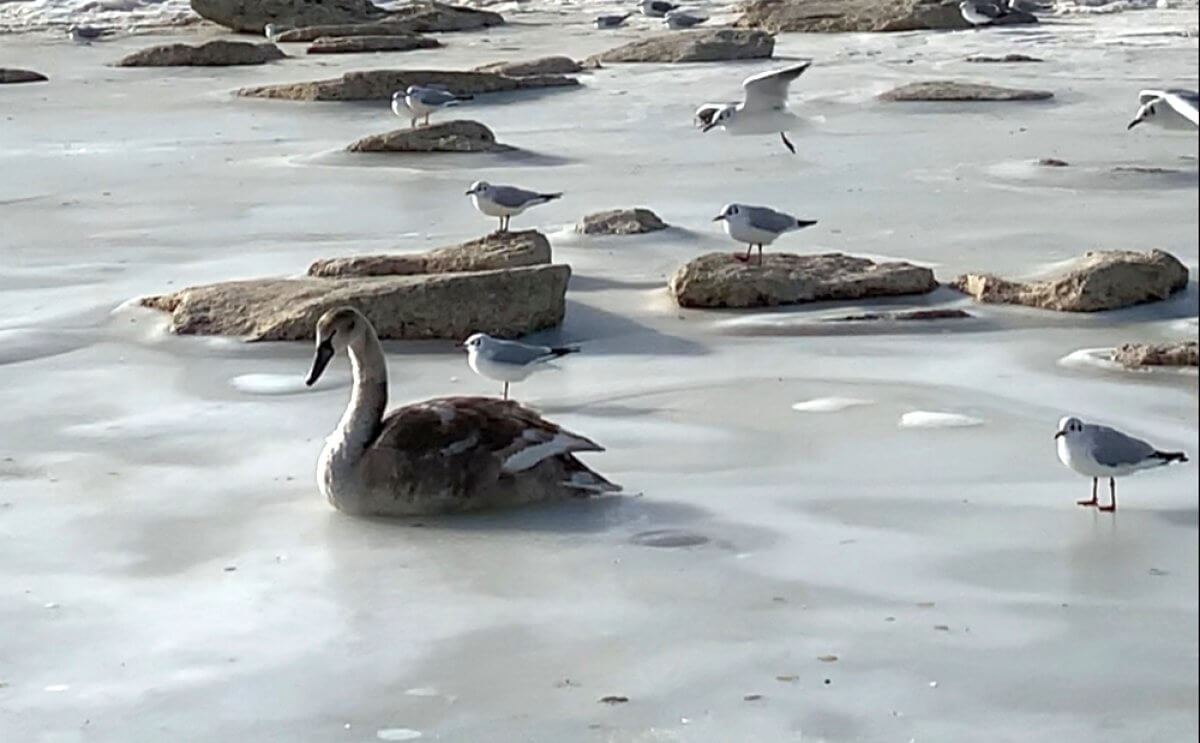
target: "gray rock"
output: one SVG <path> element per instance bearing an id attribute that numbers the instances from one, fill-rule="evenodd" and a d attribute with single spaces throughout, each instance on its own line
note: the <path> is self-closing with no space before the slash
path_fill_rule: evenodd
<path id="1" fill-rule="evenodd" d="M 550 56 L 532 60 L 500 62 L 491 63 L 474 68 L 474 71 L 494 73 L 512 77 L 523 77 L 533 75 L 560 75 L 577 73 L 583 70 L 583 65 L 569 57 L 563 56 Z"/>
<path id="2" fill-rule="evenodd" d="M 319 37 L 306 49 L 307 53 L 313 54 L 359 53 L 391 51 L 406 51 L 439 47 L 442 45 L 436 39 L 416 34 L 405 35 L 334 37 Z"/>
<path id="3" fill-rule="evenodd" d="M 497 152 L 513 151 L 512 147 L 497 142 L 492 131 L 478 122 L 467 120 L 456 120 L 413 129 L 405 128 L 361 138 L 347 147 L 350 152 L 371 153 L 396 152 L 417 153 L 447 152 L 460 153 Z"/>
<path id="4" fill-rule="evenodd" d="M 651 210 L 643 208 L 633 208 L 631 209 L 615 209 L 587 215 L 576 225 L 576 231 L 583 234 L 596 235 L 618 235 L 641 234 L 665 229 L 667 225 Z"/>
<path id="5" fill-rule="evenodd" d="M 492 12 L 434 2 L 417 2 L 393 11 L 383 9 L 366 0 L 190 0 L 191 7 L 198 15 L 232 30 L 262 34 L 267 23 L 294 29 L 316 26 L 339 26 L 369 24 L 383 22 L 403 24 L 402 30 L 412 32 L 434 32 L 472 30 L 501 24 L 505 21 L 500 15 Z M 281 41 L 310 41 L 322 35 L 348 36 L 356 34 L 342 30 L 332 33 L 325 31 L 306 38 L 279 37 Z M 365 35 L 378 35 L 376 31 Z"/>
<path id="6" fill-rule="evenodd" d="M 1145 252 L 1125 251 L 1098 251 L 1086 253 L 1062 274 L 1051 278 L 1027 281 L 1015 281 L 984 274 L 963 274 L 950 285 L 984 303 L 1014 304 L 1068 312 L 1091 312 L 1116 309 L 1164 299 L 1185 287 L 1189 279 L 1188 269 L 1175 257 L 1161 250 Z"/>
<path id="7" fill-rule="evenodd" d="M 447 71 L 412 69 L 397 70 L 379 69 L 345 73 L 341 78 L 326 80 L 250 87 L 239 89 L 238 95 L 246 97 L 271 98 L 312 101 L 390 100 L 394 91 L 406 89 L 410 85 L 440 85 L 458 95 L 474 95 L 534 88 L 576 86 L 580 83 L 574 78 L 555 75 L 542 75 L 523 77 L 511 77 L 494 73 L 467 71 Z"/>
<path id="8" fill-rule="evenodd" d="M 128 67 L 211 66 L 258 65 L 284 58 L 285 54 L 272 43 L 254 43 L 238 41 L 213 40 L 197 45 L 191 45 L 179 43 L 153 46 L 128 55 L 117 62 L 117 66 Z"/>
<path id="9" fill-rule="evenodd" d="M 460 339 L 476 331 L 503 337 L 514 337 L 559 325 L 565 313 L 565 295 L 571 268 L 565 265 L 544 265 L 493 271 L 332 279 L 308 277 L 255 279 L 196 286 L 165 295 L 142 298 L 142 305 L 171 313 L 170 331 L 179 334 L 242 336 L 251 341 L 312 339 L 316 320 L 328 309 L 348 303 L 365 313 L 383 339 Z"/>
<path id="10" fill-rule="evenodd" d="M 761 29 L 774 33 L 783 32 L 888 32 L 939 29 L 964 29 L 970 27 L 958 10 L 958 0 L 751 0 L 742 6 L 743 15 L 735 21 L 734 26 Z M 1015 10 L 997 21 L 995 25 L 1037 23 L 1037 18 L 1032 13 Z"/>
<path id="11" fill-rule="evenodd" d="M 760 31 L 725 28 L 713 28 L 693 31 L 678 31 L 644 38 L 607 51 L 593 57 L 588 60 L 603 63 L 638 62 L 669 63 L 699 62 L 771 58 L 774 47 L 774 38 L 770 34 Z"/>
<path id="12" fill-rule="evenodd" d="M 763 265 L 738 261 L 729 253 L 710 253 L 699 257 L 679 268 L 669 282 L 668 289 L 680 306 L 704 308 L 738 308 L 771 306 L 827 300 L 852 299 L 927 293 L 939 286 L 929 269 L 902 262 L 876 264 L 870 260 L 837 253 L 812 255 L 769 253 L 763 255 Z"/>
<path id="13" fill-rule="evenodd" d="M 1050 99 L 1054 95 L 1050 91 L 1007 88 L 985 84 L 966 82 L 943 80 L 908 83 L 881 94 L 877 97 L 882 101 L 899 102 L 980 102 L 1033 101 Z"/>
<path id="14" fill-rule="evenodd" d="M 6 68 L 0 67 L 0 84 L 13 84 L 34 82 L 47 81 L 48 78 L 40 73 L 30 70 L 15 68 Z"/>
<path id="15" fill-rule="evenodd" d="M 405 275 L 493 270 L 549 264 L 551 260 L 551 247 L 545 236 L 534 230 L 496 233 L 458 245 L 444 247 L 417 254 L 389 254 L 354 256 L 316 260 L 308 270 L 308 276 L 328 278 L 343 278 L 353 276 Z"/>
<path id="16" fill-rule="evenodd" d="M 1200 344 L 1196 341 L 1185 341 L 1176 343 L 1155 344 L 1133 343 L 1124 344 L 1114 350 L 1112 360 L 1129 368 L 1138 368 L 1162 366 L 1186 366 L 1195 367 L 1200 366 Z"/>

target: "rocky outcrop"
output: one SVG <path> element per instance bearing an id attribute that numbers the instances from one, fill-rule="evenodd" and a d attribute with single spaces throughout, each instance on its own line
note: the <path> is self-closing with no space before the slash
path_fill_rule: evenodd
<path id="1" fill-rule="evenodd" d="M 170 331 L 180 334 L 223 335 L 242 336 L 251 341 L 311 339 L 317 319 L 328 309 L 347 304 L 360 309 L 371 321 L 382 339 L 461 339 L 476 331 L 510 338 L 561 324 L 565 311 L 565 294 L 571 269 L 564 265 L 544 265 L 493 271 L 332 279 L 311 277 L 254 279 L 198 286 L 165 295 L 142 298 L 142 305 L 171 313 Z"/>
<path id="2" fill-rule="evenodd" d="M 738 27 L 761 29 L 772 33 L 785 32 L 885 32 L 939 29 L 964 29 L 970 27 L 959 12 L 957 0 L 751 0 L 742 7 L 743 13 L 733 24 Z M 994 25 L 1037 23 L 1037 18 L 1029 12 L 1014 10 Z"/>
<path id="3" fill-rule="evenodd" d="M 1153 250 L 1146 252 L 1124 251 L 1099 251 L 1086 253 L 1060 276 L 1030 281 L 1013 281 L 985 274 L 967 274 L 957 277 L 950 286 L 986 303 L 1014 304 L 1068 312 L 1091 312 L 1115 309 L 1164 299 L 1188 284 L 1188 270 L 1179 260 L 1164 251 Z"/>
<path id="4" fill-rule="evenodd" d="M 406 89 L 410 85 L 440 85 L 458 95 L 474 95 L 534 88 L 578 85 L 578 79 L 555 75 L 542 75 L 523 77 L 511 77 L 494 73 L 468 71 L 398 70 L 379 69 L 345 73 L 341 78 L 316 81 L 242 88 L 237 92 L 239 96 L 312 101 L 390 100 L 393 92 Z"/>
<path id="5" fill-rule="evenodd" d="M 328 278 L 442 273 L 493 270 L 548 264 L 551 260 L 551 247 L 545 236 L 534 230 L 514 232 L 496 233 L 459 245 L 444 247 L 418 254 L 392 254 L 353 256 L 316 260 L 308 270 L 308 276 Z"/>
<path id="6" fill-rule="evenodd" d="M 436 32 L 474 30 L 505 23 L 500 15 L 492 12 L 434 2 L 420 2 L 392 11 L 378 7 L 368 0 L 190 0 L 191 7 L 200 16 L 232 30 L 261 34 L 268 23 L 295 29 L 318 26 L 342 26 L 372 24 L 384 22 L 397 25 L 399 30 L 406 32 Z M 359 34 L 343 31 L 324 32 L 305 38 L 290 38 L 280 37 L 280 41 L 310 41 L 322 35 L 350 36 Z M 378 32 L 367 32 L 362 35 L 378 35 Z"/>
<path id="7" fill-rule="evenodd" d="M 491 63 L 474 68 L 474 71 L 494 73 L 512 77 L 522 77 L 534 75 L 561 75 L 577 73 L 583 70 L 583 66 L 572 58 L 564 56 L 550 56 L 532 60 L 501 62 Z"/>
<path id="8" fill-rule="evenodd" d="M 48 78 L 40 73 L 30 70 L 15 68 L 6 68 L 0 67 L 0 84 L 13 84 L 46 81 Z"/>
<path id="9" fill-rule="evenodd" d="M 688 31 L 680 31 L 656 35 L 629 43 L 594 56 L 589 61 L 604 63 L 636 62 L 669 63 L 699 62 L 771 58 L 774 48 L 774 38 L 770 34 L 760 31 L 724 28 Z"/>
<path id="10" fill-rule="evenodd" d="M 117 62 L 117 66 L 126 67 L 212 66 L 258 65 L 284 58 L 285 54 L 272 43 L 255 43 L 221 40 L 213 40 L 197 45 L 191 45 L 179 43 L 153 46 L 128 55 Z"/>
<path id="11" fill-rule="evenodd" d="M 1008 101 L 1033 101 L 1050 99 L 1054 96 L 1051 91 L 1020 89 L 1016 89 L 977 83 L 944 80 L 916 82 L 903 85 L 878 95 L 879 100 L 894 102 L 969 102 Z"/>
<path id="12" fill-rule="evenodd" d="M 1113 351 L 1112 360 L 1129 368 L 1156 367 L 1156 366 L 1195 367 L 1200 366 L 1200 344 L 1196 341 L 1185 341 L 1176 343 L 1156 344 L 1131 343 L 1121 345 Z"/>
<path id="13" fill-rule="evenodd" d="M 665 229 L 667 225 L 651 210 L 643 208 L 633 208 L 631 209 L 617 209 L 586 215 L 576 226 L 576 231 L 582 234 L 595 235 L 620 235 L 641 234 Z"/>
<path id="14" fill-rule="evenodd" d="M 880 263 L 839 253 L 808 255 L 774 253 L 764 254 L 762 265 L 738 261 L 729 253 L 710 253 L 694 259 L 678 269 L 669 282 L 668 288 L 678 304 L 683 307 L 722 308 L 760 307 L 828 300 L 851 299 L 928 293 L 938 286 L 931 270 L 904 262 Z"/>
<path id="15" fill-rule="evenodd" d="M 336 37 L 334 36 L 317 38 L 307 49 L 307 53 L 313 54 L 362 53 L 392 51 L 408 51 L 442 46 L 436 39 L 416 34 L 405 35 L 369 36 Z"/>
<path id="16" fill-rule="evenodd" d="M 468 153 L 513 151 L 512 147 L 497 142 L 493 132 L 481 123 L 468 120 L 455 120 L 412 129 L 408 128 L 394 130 L 383 134 L 369 135 L 354 142 L 347 148 L 350 152 L 369 153 L 424 153 L 441 152 Z"/>

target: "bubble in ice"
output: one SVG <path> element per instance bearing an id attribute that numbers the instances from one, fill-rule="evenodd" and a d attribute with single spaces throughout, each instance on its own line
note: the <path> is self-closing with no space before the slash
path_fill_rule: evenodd
<path id="1" fill-rule="evenodd" d="M 918 410 L 908 412 L 902 415 L 899 421 L 900 428 L 950 428 L 979 426 L 985 423 L 984 419 L 959 414 L 943 412 Z"/>
<path id="2" fill-rule="evenodd" d="M 386 741 L 405 741 L 414 740 L 422 737 L 422 733 L 416 730 L 405 728 L 387 728 L 377 730 L 376 736 L 379 740 Z"/>
<path id="3" fill-rule="evenodd" d="M 235 389 L 244 393 L 262 395 L 281 395 L 296 394 L 304 392 L 308 389 L 305 385 L 303 375 L 297 374 L 246 373 L 229 379 L 229 384 Z"/>
<path id="4" fill-rule="evenodd" d="M 792 409 L 799 412 L 836 412 L 854 407 L 872 404 L 870 400 L 846 397 L 831 396 L 812 399 L 794 403 Z"/>

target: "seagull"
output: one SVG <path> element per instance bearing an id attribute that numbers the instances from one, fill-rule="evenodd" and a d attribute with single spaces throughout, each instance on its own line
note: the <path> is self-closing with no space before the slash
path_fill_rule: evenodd
<path id="1" fill-rule="evenodd" d="M 105 29 L 91 26 L 72 26 L 68 32 L 68 36 L 74 41 L 81 44 L 90 45 L 92 41 L 99 40 L 108 33 Z"/>
<path id="2" fill-rule="evenodd" d="M 281 34 L 287 31 L 292 30 L 291 27 L 285 26 L 278 24 L 269 24 L 264 25 L 264 35 L 270 42 L 275 42 Z"/>
<path id="3" fill-rule="evenodd" d="M 1135 117 L 1127 126 L 1127 131 L 1142 123 L 1152 123 L 1169 130 L 1180 130 L 1195 131 L 1200 125 L 1198 121 L 1198 109 L 1200 101 L 1197 91 L 1183 89 L 1149 90 L 1139 91 L 1139 102 L 1140 106 Z"/>
<path id="4" fill-rule="evenodd" d="M 671 11 L 678 9 L 680 5 L 660 0 L 641 0 L 640 6 L 642 14 L 649 17 L 654 17 L 661 18 Z"/>
<path id="5" fill-rule="evenodd" d="M 753 247 L 758 246 L 758 264 L 762 265 L 762 246 L 771 244 L 782 234 L 816 225 L 816 220 L 802 220 L 787 214 L 765 207 L 736 204 L 725 205 L 721 211 L 712 221 L 723 221 L 726 233 L 735 240 L 747 244 L 747 251 L 744 256 L 735 253 L 734 257 L 738 260 L 748 263 Z"/>
<path id="6" fill-rule="evenodd" d="M 476 209 L 485 215 L 499 218 L 500 222 L 499 232 L 507 232 L 511 216 L 518 215 L 533 206 L 544 204 L 562 197 L 562 192 L 548 193 L 539 193 L 508 185 L 492 185 L 483 181 L 475 181 L 465 193 L 471 196 Z"/>
<path id="7" fill-rule="evenodd" d="M 707 17 L 691 15 L 683 11 L 677 10 L 671 10 L 664 15 L 664 24 L 670 28 L 675 29 L 687 29 L 701 24 L 707 21 Z"/>
<path id="8" fill-rule="evenodd" d="M 1085 423 L 1076 417 L 1063 417 L 1059 423 L 1059 428 L 1054 437 L 1057 442 L 1057 454 L 1062 463 L 1079 474 L 1092 478 L 1092 498 L 1076 502 L 1082 506 L 1096 506 L 1101 511 L 1116 511 L 1115 477 L 1128 475 L 1140 470 L 1164 466 L 1173 462 L 1188 462 L 1185 452 L 1170 452 L 1160 451 L 1150 444 L 1109 427 Z M 1102 476 L 1110 479 L 1110 505 L 1098 505 L 1097 492 L 1098 480 Z"/>
<path id="9" fill-rule="evenodd" d="M 1002 5 L 982 0 L 962 0 L 958 5 L 962 18 L 976 30 L 985 25 L 989 25 L 999 18 L 1008 14 Z"/>
<path id="10" fill-rule="evenodd" d="M 778 132 L 784 144 L 791 153 L 795 155 L 795 148 L 786 136 L 786 131 L 797 126 L 802 121 L 787 109 L 788 86 L 813 63 L 810 59 L 799 64 L 783 69 L 765 72 L 746 78 L 742 84 L 745 100 L 739 104 L 728 103 L 724 104 L 710 103 L 702 105 L 695 113 L 695 124 L 705 133 L 716 127 L 721 127 L 733 135 L 748 135 Z"/>
<path id="11" fill-rule="evenodd" d="M 616 28 L 622 26 L 633 13 L 627 13 L 623 15 L 602 15 L 595 18 L 594 25 L 597 29 L 607 29 Z"/>
<path id="12" fill-rule="evenodd" d="M 411 85 L 405 91 L 405 104 L 412 114 L 410 121 L 411 128 L 416 128 L 418 118 L 424 116 L 424 125 L 429 126 L 429 117 L 432 112 L 447 107 L 457 105 L 460 101 L 471 100 L 474 96 L 466 95 L 460 96 L 439 87 L 434 87 Z"/>
<path id="13" fill-rule="evenodd" d="M 508 400 L 510 383 L 524 380 L 546 362 L 581 350 L 575 346 L 550 347 L 497 339 L 483 333 L 474 333 L 462 344 L 468 353 L 468 364 L 475 373 L 486 378 L 503 382 L 503 399 Z"/>

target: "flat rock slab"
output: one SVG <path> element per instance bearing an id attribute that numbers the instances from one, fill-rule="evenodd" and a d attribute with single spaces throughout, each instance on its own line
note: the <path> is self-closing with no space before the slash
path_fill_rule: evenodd
<path id="1" fill-rule="evenodd" d="M 1012 53 L 1000 56 L 977 55 L 968 57 L 964 60 L 969 63 L 1039 63 L 1044 62 L 1043 59 L 1022 54 Z"/>
<path id="2" fill-rule="evenodd" d="M 1131 343 L 1121 345 L 1112 353 L 1112 360 L 1130 368 L 1154 367 L 1159 366 L 1192 367 L 1200 366 L 1200 344 L 1196 341 L 1175 342 L 1177 343 L 1155 344 Z"/>
<path id="3" fill-rule="evenodd" d="M 739 308 L 771 306 L 828 300 L 853 299 L 928 293 L 938 286 L 931 270 L 903 262 L 881 263 L 838 253 L 807 255 L 776 253 L 764 254 L 762 265 L 739 261 L 729 253 L 709 253 L 694 259 L 678 269 L 667 285 L 679 306 L 703 308 Z"/>
<path id="4" fill-rule="evenodd" d="M 502 25 L 506 22 L 500 14 L 493 12 L 470 7 L 445 4 L 438 2 L 417 2 L 389 13 L 389 19 L 405 23 L 414 31 L 422 33 L 438 32 L 469 31 Z"/>
<path id="5" fill-rule="evenodd" d="M 0 68 L 0 84 L 14 84 L 47 81 L 48 78 L 40 73 L 30 70 L 15 68 Z"/>
<path id="6" fill-rule="evenodd" d="M 733 24 L 738 27 L 762 29 L 773 33 L 784 32 L 888 32 L 943 29 L 964 29 L 970 26 L 961 16 L 955 0 L 751 0 L 742 6 L 743 14 Z M 1015 10 L 997 21 L 994 25 L 1006 25 L 1036 23 L 1038 19 L 1031 13 Z"/>
<path id="7" fill-rule="evenodd" d="M 179 43 L 153 46 L 128 55 L 117 62 L 116 66 L 129 67 L 210 66 L 259 65 L 286 57 L 284 53 L 272 43 L 255 43 L 236 41 L 214 40 L 197 45 L 191 45 Z"/>
<path id="8" fill-rule="evenodd" d="M 409 23 L 385 20 L 376 22 L 353 24 L 336 24 L 316 25 L 294 28 L 278 33 L 275 41 L 282 43 L 311 42 L 324 37 L 336 37 L 343 38 L 361 36 L 402 36 L 416 33 Z"/>
<path id="9" fill-rule="evenodd" d="M 305 51 L 309 54 L 363 53 L 395 51 L 407 51 L 440 47 L 442 45 L 436 39 L 416 34 L 404 35 L 362 36 L 342 37 L 330 36 L 317 38 Z"/>
<path id="10" fill-rule="evenodd" d="M 1047 100 L 1053 97 L 1053 92 L 1041 90 L 1015 89 L 985 84 L 954 81 L 928 81 L 909 83 L 880 94 L 878 98 L 883 101 L 898 102 L 994 102 Z"/>
<path id="11" fill-rule="evenodd" d="M 531 60 L 496 62 L 476 67 L 473 71 L 495 73 L 512 77 L 521 77 L 533 75 L 561 75 L 577 73 L 584 69 L 583 65 L 570 57 L 562 56 L 551 56 Z"/>
<path id="12" fill-rule="evenodd" d="M 365 255 L 316 260 L 308 269 L 308 276 L 328 278 L 342 278 L 356 276 L 410 275 L 495 270 L 549 264 L 551 260 L 551 247 L 545 236 L 534 230 L 496 233 L 458 245 L 444 247 L 417 254 Z"/>
<path id="13" fill-rule="evenodd" d="M 587 215 L 576 225 L 576 231 L 582 234 L 595 235 L 627 235 L 648 233 L 664 229 L 668 226 L 653 211 L 643 208 L 633 208 L 631 209 L 615 209 Z"/>
<path id="14" fill-rule="evenodd" d="M 638 40 L 593 56 L 589 61 L 608 63 L 631 62 L 670 63 L 700 62 L 771 58 L 774 47 L 774 37 L 762 31 L 720 28 L 665 33 Z"/>
<path id="15" fill-rule="evenodd" d="M 304 27 L 362 25 L 384 22 L 402 24 L 405 31 L 418 32 L 433 32 L 470 30 L 503 24 L 503 17 L 493 12 L 433 2 L 420 2 L 392 11 L 385 10 L 367 0 L 190 0 L 191 8 L 201 17 L 236 31 L 262 34 L 266 25 L 271 24 L 297 29 Z M 288 41 L 310 41 L 321 35 L 354 35 L 345 32 L 333 34 L 321 33 L 305 39 L 280 39 Z"/>
<path id="16" fill-rule="evenodd" d="M 1051 278 L 1028 281 L 1015 281 L 984 274 L 963 274 L 949 285 L 985 303 L 1014 304 L 1067 312 L 1091 312 L 1116 309 L 1164 299 L 1185 287 L 1189 281 L 1188 269 L 1176 258 L 1160 249 L 1146 252 L 1126 251 L 1099 251 L 1086 253 L 1062 274 Z"/>
<path id="17" fill-rule="evenodd" d="M 467 71 L 411 70 L 380 69 L 345 73 L 341 78 L 316 81 L 242 88 L 237 92 L 239 96 L 313 101 L 390 100 L 394 91 L 406 89 L 410 85 L 440 85 L 458 95 L 474 95 L 536 88 L 580 85 L 575 78 L 556 75 L 541 75 L 522 77 L 512 77 L 495 73 Z"/>
<path id="18" fill-rule="evenodd" d="M 512 147 L 497 142 L 493 132 L 481 123 L 468 120 L 455 120 L 416 128 L 405 128 L 361 138 L 347 147 L 348 151 L 363 153 L 472 153 L 513 151 Z"/>
<path id="19" fill-rule="evenodd" d="M 311 340 L 317 319 L 330 308 L 346 304 L 356 307 L 369 318 L 382 339 L 461 339 L 476 331 L 504 337 L 513 337 L 560 325 L 565 313 L 565 295 L 571 269 L 565 265 L 546 265 L 495 271 L 337 279 L 315 278 L 271 278 L 226 282 L 188 288 L 170 294 L 142 298 L 142 305 L 171 313 L 170 331 L 179 334 L 244 336 L 248 341 Z"/>

